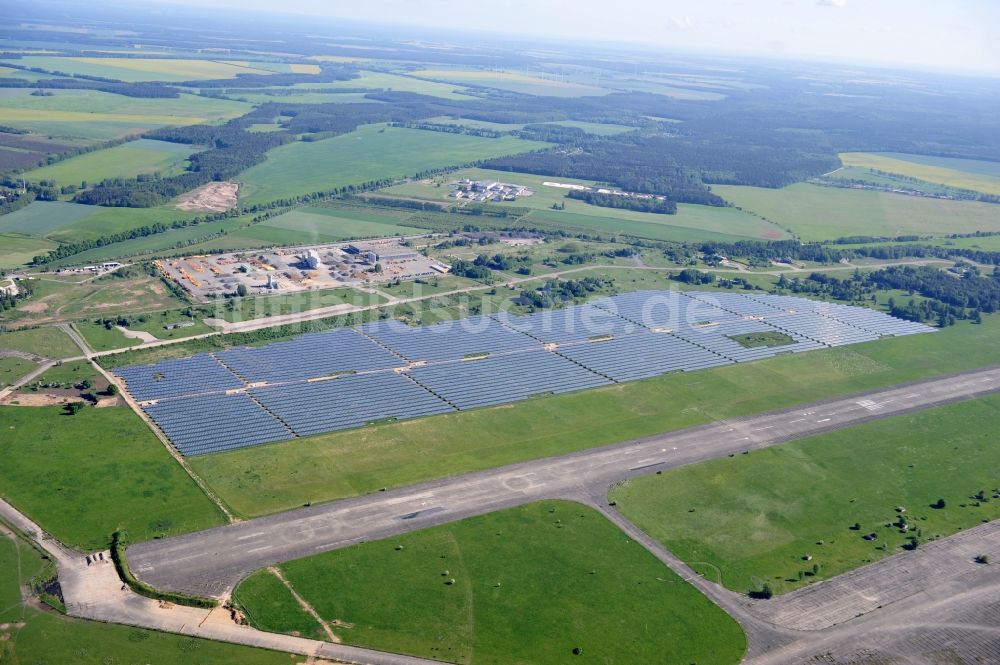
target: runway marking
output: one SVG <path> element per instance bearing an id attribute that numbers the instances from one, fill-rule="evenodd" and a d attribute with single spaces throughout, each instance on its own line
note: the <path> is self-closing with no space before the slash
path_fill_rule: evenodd
<path id="1" fill-rule="evenodd" d="M 267 534 L 265 531 L 258 531 L 253 533 L 237 537 L 236 540 L 239 541 L 245 540 Z"/>
<path id="2" fill-rule="evenodd" d="M 827 422 L 831 420 L 831 418 L 826 418 L 818 420 L 817 421 L 818 423 Z"/>
<path id="3" fill-rule="evenodd" d="M 268 550 L 273 548 L 273 545 L 267 545 L 255 548 L 253 548 L 246 551 L 249 553 L 253 553 Z"/>
<path id="4" fill-rule="evenodd" d="M 760 428 L 753 429 L 750 431 L 762 431 L 774 428 L 776 426 L 774 425 L 767 425 L 769 426 L 760 427 Z"/>
<path id="5" fill-rule="evenodd" d="M 385 505 L 392 505 L 434 497 L 433 492 L 426 492 L 426 493 L 414 495 L 409 495 L 386 500 L 382 502 Z"/>
<path id="6" fill-rule="evenodd" d="M 801 422 L 806 420 L 806 418 L 800 418 L 798 419 L 797 419 L 789 421 L 790 423 Z"/>

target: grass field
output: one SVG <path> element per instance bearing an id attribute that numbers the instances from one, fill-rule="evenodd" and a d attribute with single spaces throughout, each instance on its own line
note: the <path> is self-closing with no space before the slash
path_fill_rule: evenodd
<path id="1" fill-rule="evenodd" d="M 348 625 L 332 628 L 347 643 L 463 664 L 598 662 L 602 663 L 725 664 L 740 662 L 746 641 L 737 623 L 594 510 L 571 502 L 546 501 L 282 564 L 283 575 L 327 623 L 336 619 Z M 316 637 L 316 621 L 296 610 L 289 593 L 270 572 L 261 571 L 239 586 L 235 595 L 258 625 L 273 630 L 294 630 Z"/>
<path id="2" fill-rule="evenodd" d="M 545 456 L 554 455 L 709 422 L 809 402 L 1000 362 L 1000 348 L 993 342 L 1000 329 L 999 317 L 986 317 L 982 325 L 962 324 L 934 333 L 824 350 L 685 374 L 677 373 L 642 381 L 508 405 L 317 436 L 191 459 L 192 466 L 241 515 L 258 515 L 293 508 L 310 501 L 317 502 Z M 474 440 L 468 437 L 470 430 L 478 433 Z"/>
<path id="3" fill-rule="evenodd" d="M 145 139 L 141 139 L 118 146 L 85 154 L 25 173 L 24 178 L 35 181 L 45 179 L 54 180 L 60 185 L 80 185 L 84 180 L 92 185 L 108 178 L 125 178 L 143 174 L 160 173 L 164 175 L 171 175 L 182 172 L 186 161 L 194 150 L 188 145 Z"/>
<path id="4" fill-rule="evenodd" d="M 16 234 L 0 233 L 0 269 L 8 269 L 21 267 L 30 262 L 35 256 L 44 255 L 57 247 L 57 243 L 41 238 L 27 236 Z M 0 216 L 0 223 L 6 218 Z"/>
<path id="5" fill-rule="evenodd" d="M 39 609 L 35 601 L 22 601 L 21 588 L 33 579 L 44 579 L 52 564 L 42 558 L 36 550 L 26 543 L 0 534 L 0 625 L 0 663 L 20 664 L 72 663 L 82 665 L 105 665 L 123 663 L 154 663 L 158 665 L 188 665 L 193 662 L 204 663 L 240 663 L 244 665 L 294 665 L 305 662 L 305 657 L 291 657 L 286 654 L 118 625 L 80 620 Z"/>
<path id="6" fill-rule="evenodd" d="M 972 496 L 984 488 L 992 496 L 1000 468 L 992 440 L 993 426 L 1000 416 L 1000 396 L 989 397 L 871 423 L 731 458 L 724 458 L 631 481 L 612 492 L 612 498 L 631 520 L 708 578 L 736 591 L 758 590 L 765 581 L 778 593 L 841 573 L 898 552 L 910 535 L 926 541 L 1000 517 L 1000 501 L 978 501 Z M 909 528 L 905 535 L 899 531 L 897 506 L 905 507 Z M 947 502 L 942 510 L 929 507 L 941 497 Z M 869 542 L 862 537 L 875 532 L 877 539 Z"/>
<path id="7" fill-rule="evenodd" d="M 67 202 L 57 201 L 34 201 L 28 205 L 16 211 L 0 217 L 0 232 L 39 236 L 44 236 L 90 216 L 100 209 L 90 206 Z"/>
<path id="8" fill-rule="evenodd" d="M 198 213 L 185 212 L 169 207 L 145 208 L 108 208 L 96 206 L 86 206 L 92 213 L 46 235 L 49 239 L 64 242 L 76 242 L 82 240 L 94 239 L 111 234 L 160 223 L 168 225 L 175 221 L 190 219 Z M 71 262 L 74 265 L 81 265 L 75 257 Z"/>
<path id="9" fill-rule="evenodd" d="M 241 115 L 251 109 L 250 105 L 235 101 L 214 99 L 186 94 L 174 99 L 135 98 L 95 91 L 73 90 L 56 90 L 52 96 L 35 97 L 30 95 L 31 89 L 0 89 L 0 114 L 4 124 L 55 137 L 86 140 L 92 142 L 132 135 L 167 125 L 184 125 L 219 122 Z"/>
<path id="10" fill-rule="evenodd" d="M 713 191 L 743 209 L 757 213 L 799 234 L 803 240 L 826 240 L 855 235 L 878 236 L 894 236 L 908 234 L 932 234 L 969 233 L 977 231 L 1000 231 L 1000 207 L 986 203 L 939 200 L 872 191 L 840 189 L 800 183 L 780 189 L 769 189 L 739 186 L 712 186 Z"/>
<path id="11" fill-rule="evenodd" d="M 391 91 L 409 92 L 448 99 L 469 100 L 474 98 L 459 92 L 461 86 L 425 80 L 408 76 L 402 76 L 390 73 L 362 70 L 359 77 L 344 81 L 317 83 L 300 83 L 293 85 L 291 89 L 363 89 L 372 91 L 393 90 Z"/>
<path id="12" fill-rule="evenodd" d="M 119 58 L 32 56 L 24 56 L 16 62 L 23 66 L 41 68 L 49 71 L 96 76 L 130 82 L 153 81 L 179 81 L 233 78 L 239 73 L 258 74 L 275 73 L 272 69 L 255 67 L 253 63 L 245 61 L 223 61 L 157 58 Z"/>
<path id="13" fill-rule="evenodd" d="M 604 96 L 612 92 L 605 88 L 569 81 L 511 71 L 505 71 L 446 69 L 426 69 L 410 72 L 411 75 L 423 78 L 448 81 L 461 85 L 483 86 L 525 94 L 543 96 L 560 97 Z"/>
<path id="14" fill-rule="evenodd" d="M 173 296 L 159 279 L 147 276 L 126 279 L 111 277 L 89 279 L 85 276 L 67 277 L 41 277 L 33 280 L 33 295 L 13 310 L 9 310 L 0 315 L 0 324 L 19 327 L 142 312 L 173 310 L 183 307 L 185 303 Z"/>
<path id="15" fill-rule="evenodd" d="M 29 360 L 18 357 L 5 357 L 0 354 L 0 388 L 4 388 L 15 382 L 16 380 L 37 368 L 37 364 Z M 0 337 L 0 343 L 2 343 L 2 337 Z"/>
<path id="16" fill-rule="evenodd" d="M 5 332 L 0 332 L 0 349 L 10 349 L 35 354 L 42 357 L 57 359 L 76 356 L 82 353 L 73 341 L 61 329 L 53 327 L 43 327 Z"/>
<path id="17" fill-rule="evenodd" d="M 1000 195 L 1000 163 L 902 154 L 898 153 L 842 153 L 839 158 L 847 166 L 878 170 L 914 178 L 951 187 L 973 190 L 989 194 Z"/>
<path id="18" fill-rule="evenodd" d="M 241 192 L 247 203 L 259 203 L 382 178 L 400 178 L 422 170 L 446 167 L 480 159 L 529 151 L 549 145 L 508 137 L 495 139 L 374 125 L 368 125 L 348 134 L 314 142 L 298 142 L 279 147 L 269 152 L 266 161 L 245 171 L 240 178 L 243 185 Z"/>
<path id="19" fill-rule="evenodd" d="M 332 242 L 349 239 L 369 237 L 381 237 L 400 234 L 407 235 L 426 233 L 426 229 L 400 225 L 398 219 L 371 213 L 351 212 L 327 208 L 314 208 L 307 207 L 296 209 L 234 233 L 229 237 L 254 239 L 275 244 L 311 244 Z"/>
<path id="20" fill-rule="evenodd" d="M 297 292 L 284 295 L 249 297 L 229 300 L 222 312 L 222 318 L 230 322 L 247 320 L 270 316 L 283 315 L 342 304 L 350 304 L 365 306 L 384 303 L 386 299 L 374 294 L 347 288 Z M 231 303 L 233 309 L 228 309 Z"/>
<path id="21" fill-rule="evenodd" d="M 696 241 L 700 239 L 734 239 L 739 238 L 782 239 L 788 237 L 788 233 L 778 226 L 736 209 L 684 204 L 679 204 L 677 215 L 664 215 L 598 207 L 566 197 L 567 190 L 543 185 L 544 181 L 590 185 L 594 182 L 479 169 L 464 169 L 454 173 L 394 186 L 381 191 L 387 194 L 454 204 L 448 183 L 466 177 L 475 180 L 496 180 L 529 186 L 535 194 L 505 205 L 532 208 L 528 219 L 549 224 L 580 229 L 584 232 L 611 234 L 619 233 L 661 240 Z M 566 205 L 564 210 L 552 210 L 552 204 Z"/>
<path id="22" fill-rule="evenodd" d="M 135 541 L 215 526 L 224 522 L 222 515 L 167 452 L 136 414 L 126 407 L 87 408 L 75 415 L 65 415 L 59 407 L 35 407 L 1 406 L 0 417 L 7 431 L 2 444 L 4 464 L 0 466 L 0 494 L 64 543 L 87 550 L 106 547 L 113 531 L 124 527 Z"/>
<path id="23" fill-rule="evenodd" d="M 87 265 L 108 259 L 134 257 L 158 253 L 175 253 L 170 250 L 181 251 L 175 248 L 185 247 L 191 242 L 224 231 L 230 231 L 248 223 L 251 215 L 247 216 L 169 230 L 163 233 L 147 236 L 94 248 L 51 263 L 50 267 L 57 268 L 66 266 Z"/>
<path id="24" fill-rule="evenodd" d="M 175 309 L 165 311 L 152 311 L 132 318 L 132 326 L 127 326 L 129 330 L 149 333 L 158 339 L 179 339 L 209 332 L 214 330 L 197 318 L 190 318 Z M 101 351 L 140 345 L 141 339 L 128 337 L 115 327 L 109 328 L 92 320 L 76 322 L 74 325 L 87 342 L 90 347 L 96 351 Z M 194 322 L 192 326 L 168 330 L 163 326 L 182 322 Z"/>

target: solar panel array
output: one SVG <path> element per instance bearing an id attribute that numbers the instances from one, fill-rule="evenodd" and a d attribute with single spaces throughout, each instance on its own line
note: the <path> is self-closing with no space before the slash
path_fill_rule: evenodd
<path id="1" fill-rule="evenodd" d="M 362 426 L 376 420 L 405 419 L 448 412 L 454 409 L 398 372 L 377 372 L 369 374 L 346 375 L 330 380 L 252 389 L 252 395 L 264 406 L 288 425 L 296 434 L 301 436 Z"/>
<path id="2" fill-rule="evenodd" d="M 647 332 L 617 337 L 610 340 L 590 342 L 559 347 L 558 353 L 617 382 L 622 382 L 646 378 L 678 370 L 691 371 L 732 363 L 731 360 L 673 335 L 658 333 Z"/>
<path id="3" fill-rule="evenodd" d="M 263 382 L 274 383 L 329 376 L 348 371 L 364 371 L 396 367 L 405 364 L 400 358 L 353 329 L 337 329 L 328 331 L 307 334 L 290 341 L 278 342 L 255 348 L 248 347 L 236 348 L 216 353 L 217 358 L 249 383 Z"/>
<path id="4" fill-rule="evenodd" d="M 228 450 L 292 438 L 292 432 L 245 394 L 219 394 L 184 397 L 160 402 L 145 406 L 145 410 L 181 453 L 188 456 Z"/>
<path id="5" fill-rule="evenodd" d="M 523 316 L 495 315 L 495 318 L 509 328 L 530 336 L 546 344 L 560 344 L 583 341 L 597 337 L 612 335 L 631 334 L 641 329 L 636 323 L 616 315 L 606 307 L 602 307 L 597 303 L 588 303 L 555 310 L 544 310 Z"/>
<path id="6" fill-rule="evenodd" d="M 620 316 L 647 328 L 672 331 L 689 328 L 705 323 L 739 318 L 736 314 L 716 306 L 709 301 L 692 298 L 691 294 L 677 291 L 637 291 L 614 296 L 604 301 L 599 301 L 601 306 L 615 312 Z"/>
<path id="7" fill-rule="evenodd" d="M 530 337 L 503 325 L 498 321 L 485 316 L 476 316 L 454 321 L 449 321 L 425 327 L 412 327 L 398 321 L 377 321 L 361 327 L 362 332 L 410 361 L 429 361 L 460 360 L 470 355 L 503 353 L 540 347 L 540 343 Z"/>
<path id="8" fill-rule="evenodd" d="M 540 350 L 507 355 L 493 356 L 485 359 L 430 365 L 415 368 L 409 371 L 414 380 L 461 410 L 522 400 L 536 395 L 567 392 L 610 384 L 608 379 L 549 351 Z"/>
<path id="9" fill-rule="evenodd" d="M 210 354 L 200 354 L 193 357 L 163 361 L 153 364 L 125 367 L 114 370 L 125 382 L 130 393 L 139 401 L 153 400 L 202 393 L 225 391 L 242 387 L 244 383 L 231 372 L 221 365 Z"/>
<path id="10" fill-rule="evenodd" d="M 511 402 L 542 394 L 561 393 L 650 377 L 673 371 L 690 371 L 795 352 L 872 340 L 884 335 L 904 335 L 933 331 L 929 326 L 900 320 L 873 310 L 793 297 L 751 293 L 636 291 L 580 305 L 522 316 L 482 316 L 415 329 L 393 321 L 309 334 L 257 348 L 247 347 L 115 370 L 145 410 L 183 455 L 195 455 L 362 426 L 379 420 L 412 418 Z M 747 347 L 732 338 L 736 335 L 779 332 L 794 340 L 788 345 Z"/>
<path id="11" fill-rule="evenodd" d="M 678 337 L 703 347 L 735 362 L 746 362 L 771 357 L 780 353 L 797 352 L 824 348 L 823 344 L 794 333 L 788 332 L 783 333 L 792 339 L 793 343 L 770 347 L 766 346 L 745 346 L 732 338 L 735 336 L 756 333 L 781 333 L 776 328 L 761 321 L 739 319 L 724 322 L 714 325 L 687 329 L 676 333 Z"/>

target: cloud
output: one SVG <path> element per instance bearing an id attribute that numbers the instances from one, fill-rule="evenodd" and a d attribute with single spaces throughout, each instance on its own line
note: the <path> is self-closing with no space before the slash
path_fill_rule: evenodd
<path id="1" fill-rule="evenodd" d="M 820 6 L 829 7 L 833 7 L 842 8 L 847 7 L 848 1 L 846 0 L 817 0 L 817 4 Z"/>

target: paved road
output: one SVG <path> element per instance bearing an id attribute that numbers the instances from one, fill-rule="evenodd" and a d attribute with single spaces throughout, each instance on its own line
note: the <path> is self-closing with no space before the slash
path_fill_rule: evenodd
<path id="1" fill-rule="evenodd" d="M 546 498 L 593 499 L 618 480 L 771 445 L 876 419 L 931 407 L 1000 390 L 1000 368 L 991 368 L 807 406 L 694 428 L 552 458 L 548 458 L 450 478 L 401 489 L 313 506 L 186 535 L 134 545 L 129 551 L 132 568 L 140 578 L 158 588 L 223 598 L 242 578 L 254 570 L 304 556 Z"/>

